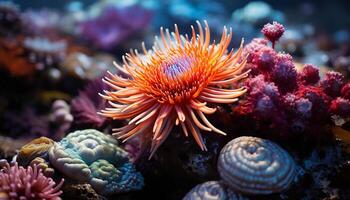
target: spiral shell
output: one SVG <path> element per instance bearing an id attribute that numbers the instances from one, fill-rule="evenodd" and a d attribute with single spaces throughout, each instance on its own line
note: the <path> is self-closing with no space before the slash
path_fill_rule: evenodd
<path id="1" fill-rule="evenodd" d="M 242 193 L 254 195 L 276 193 L 287 189 L 291 184 L 296 173 L 296 166 L 294 161 L 288 153 L 276 144 L 268 140 L 254 137 L 239 137 L 229 142 L 221 151 L 218 162 L 218 167 L 219 173 L 224 182 L 235 191 Z"/>
<path id="2" fill-rule="evenodd" d="M 247 199 L 241 196 L 241 195 L 236 193 L 232 191 L 227 190 L 220 182 L 216 181 L 209 181 L 204 183 L 203 183 L 196 186 L 187 193 L 183 200 L 234 200 L 245 200 Z"/>

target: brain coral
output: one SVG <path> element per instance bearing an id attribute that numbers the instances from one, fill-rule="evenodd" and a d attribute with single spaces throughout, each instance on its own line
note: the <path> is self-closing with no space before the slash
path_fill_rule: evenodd
<path id="1" fill-rule="evenodd" d="M 109 194 L 141 189 L 143 186 L 143 178 L 142 176 L 129 161 L 127 153 L 119 147 L 117 141 L 112 137 L 93 129 L 85 129 L 87 130 L 76 131 L 69 134 L 53 147 L 49 152 L 49 157 L 51 162 L 54 167 L 65 175 L 74 180 L 81 182 L 89 182 L 97 192 L 104 194 Z"/>

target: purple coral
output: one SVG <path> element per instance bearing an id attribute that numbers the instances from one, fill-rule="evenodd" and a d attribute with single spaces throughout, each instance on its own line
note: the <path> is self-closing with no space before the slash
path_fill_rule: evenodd
<path id="1" fill-rule="evenodd" d="M 107 89 L 106 85 L 102 82 L 101 78 L 97 78 L 86 86 L 79 94 L 77 97 L 72 100 L 71 105 L 71 112 L 74 118 L 73 125 L 74 125 L 80 128 L 100 128 L 106 123 L 106 118 L 96 113 L 101 109 L 104 108 L 106 104 L 106 101 L 97 94 L 103 92 L 103 90 Z"/>
<path id="2" fill-rule="evenodd" d="M 100 15 L 95 18 L 89 19 L 80 23 L 80 32 L 82 36 L 93 43 L 96 47 L 107 50 L 111 49 L 122 42 L 127 38 L 141 30 L 148 25 L 151 19 L 151 12 L 139 6 L 130 6 L 121 8 L 115 7 L 107 7 L 102 10 Z"/>
<path id="3" fill-rule="evenodd" d="M 275 42 L 279 40 L 279 39 L 283 34 L 285 31 L 285 29 L 283 25 L 276 22 L 274 22 L 271 24 L 269 23 L 264 25 L 263 29 L 261 31 L 268 40 L 272 42 L 272 46 L 274 49 L 275 43 Z"/>
<path id="4" fill-rule="evenodd" d="M 38 199 L 55 200 L 59 200 L 62 193 L 63 192 L 58 190 L 62 187 L 64 180 L 63 178 L 58 185 L 50 178 L 44 176 L 40 169 L 36 165 L 32 168 L 30 166 L 26 169 L 21 166 L 19 167 L 17 163 L 11 167 L 7 162 L 4 167 L 0 172 L 0 193 L 6 196 L 6 199 L 14 200 L 17 199 Z"/>
<path id="5" fill-rule="evenodd" d="M 276 58 L 276 63 L 275 68 L 272 73 L 272 76 L 274 81 L 279 87 L 282 92 L 289 92 L 296 88 L 297 86 L 297 72 L 291 57 L 289 54 L 283 54 L 279 53 Z"/>
<path id="6" fill-rule="evenodd" d="M 339 96 L 340 94 L 341 87 L 343 86 L 344 82 L 344 77 L 341 73 L 332 71 L 326 73 L 325 76 L 321 82 L 320 81 L 321 86 L 327 94 L 333 97 Z"/>

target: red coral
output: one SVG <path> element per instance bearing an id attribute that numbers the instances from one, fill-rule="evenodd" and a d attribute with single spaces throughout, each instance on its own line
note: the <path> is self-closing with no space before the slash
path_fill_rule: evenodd
<path id="1" fill-rule="evenodd" d="M 348 99 L 350 100 L 350 83 L 348 83 L 344 85 L 341 90 L 341 95 L 343 98 Z"/>
<path id="2" fill-rule="evenodd" d="M 330 111 L 333 114 L 339 115 L 345 117 L 350 115 L 350 101 L 348 99 L 344 99 L 344 98 L 339 97 L 337 98 L 331 102 Z"/>
<path id="3" fill-rule="evenodd" d="M 320 79 L 319 73 L 319 69 L 313 65 L 309 64 L 305 64 L 300 74 L 299 75 L 300 81 L 301 81 L 305 84 L 317 84 Z"/>

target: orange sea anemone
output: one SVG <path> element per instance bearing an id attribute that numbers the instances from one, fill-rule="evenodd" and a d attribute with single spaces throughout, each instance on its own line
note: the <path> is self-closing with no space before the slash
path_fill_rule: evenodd
<path id="1" fill-rule="evenodd" d="M 204 114 L 212 114 L 217 110 L 207 106 L 207 103 L 222 103 L 226 104 L 236 102 L 238 97 L 246 92 L 245 88 L 233 88 L 235 83 L 248 75 L 248 71 L 242 73 L 246 60 L 241 57 L 242 51 L 242 44 L 235 54 L 232 48 L 228 53 L 227 49 L 232 37 L 232 29 L 228 34 L 225 26 L 219 44 L 210 43 L 210 30 L 206 21 L 204 31 L 201 25 L 197 20 L 199 32 L 198 36 L 192 26 L 192 37 L 180 35 L 177 27 L 175 24 L 175 32 L 170 33 L 168 29 L 164 31 L 160 29 L 160 39 L 156 38 L 152 51 L 147 51 L 143 43 L 143 54 L 139 54 L 137 50 L 132 51 L 123 58 L 124 66 L 114 63 L 118 70 L 124 74 L 119 76 L 111 73 L 103 80 L 115 91 L 107 91 L 101 96 L 107 100 L 112 107 L 101 111 L 101 115 L 115 119 L 130 119 L 127 125 L 113 130 L 118 138 L 126 140 L 138 135 L 142 134 L 145 142 L 151 142 L 151 157 L 168 136 L 174 125 L 181 125 L 185 135 L 191 134 L 202 150 L 207 150 L 199 130 L 212 131 L 225 135 L 222 131 L 214 127 L 208 120 Z"/>

